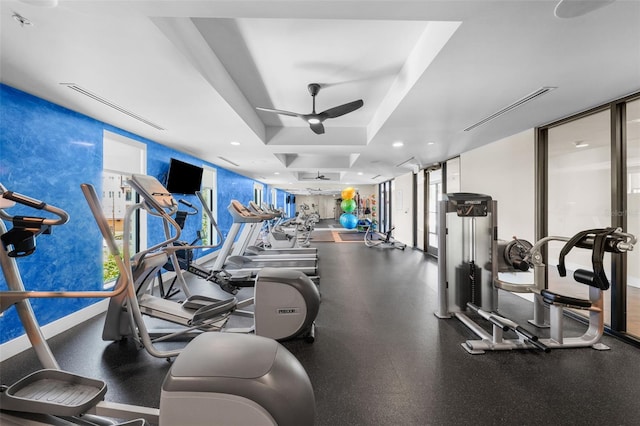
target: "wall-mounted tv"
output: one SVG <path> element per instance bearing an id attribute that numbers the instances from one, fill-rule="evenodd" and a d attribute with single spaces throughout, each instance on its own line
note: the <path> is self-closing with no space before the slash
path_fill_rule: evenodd
<path id="1" fill-rule="evenodd" d="M 176 194 L 193 194 L 201 189 L 201 185 L 203 172 L 203 168 L 172 158 L 171 157 L 166 185 L 168 192 Z"/>

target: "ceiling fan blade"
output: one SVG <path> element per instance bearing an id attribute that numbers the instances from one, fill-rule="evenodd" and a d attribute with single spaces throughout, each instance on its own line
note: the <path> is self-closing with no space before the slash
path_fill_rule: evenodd
<path id="1" fill-rule="evenodd" d="M 561 0 L 556 6 L 554 12 L 555 16 L 558 18 L 568 19 L 578 17 L 589 13 L 595 10 L 611 3 L 616 0 L 592 0 L 588 1 L 578 0 Z"/>
<path id="2" fill-rule="evenodd" d="M 363 100 L 359 100 L 355 101 L 331 108 L 324 111 L 319 114 L 323 119 L 330 118 L 335 118 L 346 114 L 356 110 L 363 106 Z"/>
<path id="3" fill-rule="evenodd" d="M 273 109 L 260 107 L 256 107 L 256 109 L 261 111 L 277 113 L 278 114 L 296 117 L 300 117 L 300 114 L 288 111 Z"/>
<path id="4" fill-rule="evenodd" d="M 316 123 L 314 124 L 310 124 L 310 128 L 313 129 L 311 130 L 317 134 L 324 134 L 325 131 L 322 123 Z"/>

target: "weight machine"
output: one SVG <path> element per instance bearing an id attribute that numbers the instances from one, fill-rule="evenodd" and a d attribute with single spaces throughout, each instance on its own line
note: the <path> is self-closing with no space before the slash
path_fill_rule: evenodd
<path id="1" fill-rule="evenodd" d="M 574 237 L 548 236 L 533 244 L 516 238 L 510 242 L 498 241 L 497 202 L 487 195 L 467 193 L 445 194 L 439 205 L 439 264 L 438 311 L 434 314 L 440 318 L 457 318 L 478 336 L 480 340 L 468 340 L 461 346 L 471 354 L 480 354 L 488 350 L 539 349 L 548 353 L 551 348 L 590 347 L 600 350 L 609 349 L 599 341 L 604 332 L 604 292 L 610 286 L 602 265 L 605 252 L 621 254 L 632 250 L 637 238 L 617 228 L 592 229 L 579 232 Z M 589 299 L 574 298 L 550 291 L 546 287 L 546 267 L 541 249 L 551 241 L 566 242 L 560 254 L 558 269 L 562 278 L 566 275 L 565 258 L 574 247 L 592 251 L 592 270 L 578 269 L 573 274 L 574 281 L 589 286 Z M 541 338 L 515 322 L 498 313 L 498 290 L 521 293 L 532 293 L 534 297 L 532 326 L 549 329 L 549 338 Z M 588 310 L 588 326 L 583 335 L 576 337 L 565 337 L 564 332 L 564 309 Z M 517 283 L 500 279 L 498 272 L 523 273 L 533 268 L 533 282 Z M 492 325 L 490 333 L 467 314 L 472 313 Z M 504 332 L 515 334 L 516 338 L 505 338 Z"/>

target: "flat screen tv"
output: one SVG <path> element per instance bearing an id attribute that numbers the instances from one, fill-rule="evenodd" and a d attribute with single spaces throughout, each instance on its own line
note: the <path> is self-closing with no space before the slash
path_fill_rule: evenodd
<path id="1" fill-rule="evenodd" d="M 168 191 L 175 194 L 193 194 L 201 189 L 201 185 L 203 170 L 202 168 L 173 158 L 171 158 L 167 178 L 166 186 Z"/>

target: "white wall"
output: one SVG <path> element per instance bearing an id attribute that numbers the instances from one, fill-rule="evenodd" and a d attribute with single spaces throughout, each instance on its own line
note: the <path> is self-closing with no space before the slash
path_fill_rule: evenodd
<path id="1" fill-rule="evenodd" d="M 317 212 L 320 216 L 321 219 L 334 219 L 334 208 L 336 205 L 336 200 L 339 196 L 323 195 L 296 195 L 296 207 L 299 212 L 302 204 L 307 204 L 310 208 L 310 212 Z"/>
<path id="2" fill-rule="evenodd" d="M 413 184 L 414 176 L 412 172 L 398 177 L 393 181 L 392 198 L 392 224 L 395 228 L 393 235 L 395 239 L 409 246 L 413 246 Z"/>
<path id="3" fill-rule="evenodd" d="M 498 238 L 509 241 L 514 235 L 534 243 L 535 235 L 535 132 L 533 128 L 465 153 L 461 154 L 460 181 L 460 191 L 486 194 L 498 201 Z"/>
<path id="4" fill-rule="evenodd" d="M 296 195 L 296 204 L 298 212 L 302 204 L 307 204 L 312 211 L 318 212 L 321 219 L 333 219 L 334 217 L 338 217 L 343 213 L 335 201 L 341 197 L 339 193 L 335 195 Z M 377 195 L 377 185 L 361 185 L 356 188 L 355 189 L 362 199 L 366 198 L 372 195 Z M 349 187 L 346 184 L 344 188 Z M 338 211 L 336 216 L 336 210 Z"/>

